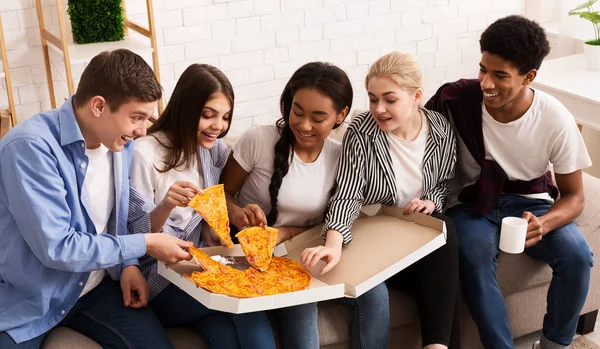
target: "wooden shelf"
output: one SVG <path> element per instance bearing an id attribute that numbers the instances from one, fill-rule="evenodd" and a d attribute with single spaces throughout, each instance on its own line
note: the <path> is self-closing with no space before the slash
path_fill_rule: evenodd
<path id="1" fill-rule="evenodd" d="M 82 45 L 74 43 L 67 35 L 62 0 L 56 0 L 56 6 L 58 13 L 60 34 L 58 36 L 48 31 L 45 26 L 42 8 L 42 0 L 35 0 L 39 25 L 50 97 L 52 108 L 56 107 L 55 91 L 52 76 L 50 60 L 50 49 L 55 53 L 63 56 L 65 68 L 67 88 L 70 96 L 75 93 L 71 66 L 75 64 L 86 63 L 102 51 L 108 51 L 120 48 L 126 48 L 140 55 L 151 54 L 154 73 L 160 83 L 160 78 L 157 43 L 153 9 L 153 0 L 145 0 L 148 18 L 148 27 L 146 28 L 128 19 L 125 8 L 125 0 L 120 0 L 123 11 L 126 38 L 122 41 L 87 44 Z M 158 112 L 161 113 L 163 109 L 163 103 L 161 98 L 158 102 Z"/>
<path id="2" fill-rule="evenodd" d="M 0 79 L 5 79 L 5 85 L 7 92 L 8 102 L 8 106 L 7 110 L 10 117 L 10 121 L 13 127 L 17 125 L 16 110 L 14 100 L 9 64 L 6 49 L 6 40 L 5 42 L 1 16 L 0 19 L 0 62 L 2 66 L 3 71 L 0 71 Z M 2 125 L 1 125 L 5 131 L 7 128 Z"/>
<path id="3" fill-rule="evenodd" d="M 86 44 L 69 43 L 68 46 L 71 64 L 87 63 L 96 55 L 104 51 L 110 51 L 121 48 L 129 49 L 139 55 L 150 54 L 154 51 L 146 37 L 136 33 L 130 33 L 125 39 L 120 41 Z M 54 52 L 62 56 L 62 50 L 53 45 L 49 45 L 49 48 Z"/>

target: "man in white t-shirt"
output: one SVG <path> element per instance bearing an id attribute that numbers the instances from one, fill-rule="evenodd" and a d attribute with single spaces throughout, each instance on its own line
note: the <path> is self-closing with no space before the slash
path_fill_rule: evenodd
<path id="1" fill-rule="evenodd" d="M 584 198 L 581 170 L 592 164 L 573 116 L 554 97 L 529 87 L 549 50 L 549 45 L 543 29 L 536 23 L 520 16 L 509 16 L 493 23 L 482 34 L 480 41 L 482 55 L 478 80 L 461 80 L 443 85 L 427 104 L 427 108 L 441 112 L 450 119 L 457 132 L 458 167 L 449 194 L 447 215 L 454 219 L 459 240 L 460 274 L 466 300 L 485 348 L 513 348 L 506 307 L 497 280 L 496 272 L 501 222 L 504 217 L 517 216 L 529 221 L 524 253 L 550 265 L 554 271 L 547 298 L 548 303 L 541 338 L 532 348 L 567 348 L 573 339 L 579 316 L 587 295 L 593 258 L 590 248 L 573 221 L 583 210 Z M 551 169 L 555 174 L 556 188 L 552 180 Z"/>

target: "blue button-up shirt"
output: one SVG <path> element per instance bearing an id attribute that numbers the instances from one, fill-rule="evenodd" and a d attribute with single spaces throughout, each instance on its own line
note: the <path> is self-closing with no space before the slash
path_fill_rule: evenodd
<path id="1" fill-rule="evenodd" d="M 133 150 L 133 142 L 129 142 L 122 152 L 113 154 L 115 204 L 109 220 L 107 234 L 97 235 L 91 217 L 91 203 L 81 196 L 88 160 L 85 154 L 86 145 L 75 117 L 71 98 L 60 108 L 37 114 L 14 128 L 0 140 L 0 331 L 7 331 L 18 344 L 43 334 L 59 323 L 77 301 L 91 270 L 107 269 L 112 277 L 117 279 L 123 267 L 138 264 L 137 259 L 145 254 L 146 245 L 143 234 L 127 235 L 127 225 L 129 198 L 129 166 Z"/>

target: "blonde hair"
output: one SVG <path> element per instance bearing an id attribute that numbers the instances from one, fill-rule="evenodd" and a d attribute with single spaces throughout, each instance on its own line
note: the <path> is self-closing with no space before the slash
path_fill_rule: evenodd
<path id="1" fill-rule="evenodd" d="M 370 68 L 365 80 L 365 86 L 368 90 L 368 84 L 371 79 L 375 77 L 383 77 L 388 78 L 397 83 L 399 87 L 412 91 L 418 89 L 422 89 L 423 81 L 423 74 L 419 67 L 417 62 L 413 56 L 407 53 L 403 53 L 395 51 L 387 54 L 379 58 Z"/>

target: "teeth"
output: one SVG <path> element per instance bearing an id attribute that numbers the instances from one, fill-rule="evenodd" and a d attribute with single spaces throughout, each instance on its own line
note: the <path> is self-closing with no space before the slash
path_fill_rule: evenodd
<path id="1" fill-rule="evenodd" d="M 484 95 L 487 97 L 495 97 L 499 94 L 495 93 L 497 94 L 485 93 L 484 91 Z"/>
<path id="2" fill-rule="evenodd" d="M 300 134 L 301 135 L 305 137 L 310 137 L 313 135 L 311 134 L 305 134 L 301 132 L 299 132 Z"/>
<path id="3" fill-rule="evenodd" d="M 206 135 L 212 138 L 215 138 L 219 135 L 217 134 L 213 134 L 203 133 Z"/>
<path id="4" fill-rule="evenodd" d="M 132 137 L 126 136 L 122 136 L 123 139 L 127 141 L 131 140 L 132 139 L 134 138 Z"/>

